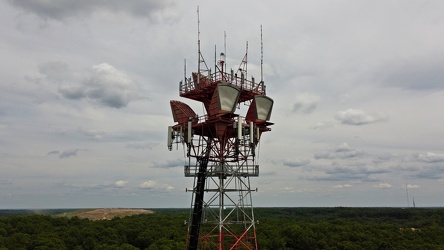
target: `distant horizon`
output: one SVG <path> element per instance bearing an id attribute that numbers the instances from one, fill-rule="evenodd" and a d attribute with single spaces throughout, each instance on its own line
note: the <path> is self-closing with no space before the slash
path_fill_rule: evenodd
<path id="1" fill-rule="evenodd" d="M 61 207 L 63 208 L 0 208 L 0 210 L 28 210 L 32 211 L 45 210 L 70 210 L 93 209 L 145 209 L 143 210 L 152 209 L 178 209 L 191 210 L 191 208 L 177 207 L 121 207 L 74 207 L 70 208 L 66 207 L 67 208 Z M 371 207 L 347 206 L 343 206 L 327 207 L 329 206 L 321 207 L 299 206 L 299 207 L 277 206 L 272 206 L 270 207 L 254 207 L 254 209 L 259 208 L 402 208 L 400 209 L 410 208 L 414 209 L 415 208 L 421 208 L 425 209 L 432 208 L 444 208 L 443 206 L 416 207 L 395 207 L 391 206 L 383 207 L 385 206 L 377 207 Z"/>

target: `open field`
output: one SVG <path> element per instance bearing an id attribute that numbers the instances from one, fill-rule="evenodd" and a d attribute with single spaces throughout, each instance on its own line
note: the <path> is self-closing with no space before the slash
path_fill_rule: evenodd
<path id="1" fill-rule="evenodd" d="M 118 217 L 118 218 L 122 218 L 128 216 L 144 214 L 150 214 L 155 213 L 151 210 L 140 209 L 122 208 L 104 208 L 100 209 L 96 209 L 85 211 L 80 211 L 73 214 L 72 215 L 72 216 L 76 216 L 80 218 L 87 218 L 93 220 L 109 220 Z"/>
<path id="2" fill-rule="evenodd" d="M 87 209 L 10 209 L 0 210 L 0 217 L 5 216 L 20 216 L 41 215 L 45 215 L 59 217 L 65 217 L 70 218 L 74 217 L 85 218 L 93 220 L 108 220 L 112 219 L 116 217 L 121 218 L 128 216 L 144 214 L 150 214 L 154 213 L 153 210 L 142 209 L 138 208 L 89 208 Z"/>

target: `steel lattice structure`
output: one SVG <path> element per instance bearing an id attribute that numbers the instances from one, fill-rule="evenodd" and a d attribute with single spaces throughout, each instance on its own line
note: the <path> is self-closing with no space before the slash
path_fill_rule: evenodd
<path id="1" fill-rule="evenodd" d="M 221 58 L 216 64 L 214 73 L 209 69 L 202 70 L 200 64 L 206 65 L 200 52 L 200 39 L 199 42 L 199 67 L 197 72 L 192 73 L 191 77 L 180 82 L 179 89 L 179 96 L 201 102 L 205 108 L 206 114 L 199 116 L 185 103 L 175 100 L 170 101 L 173 117 L 176 124 L 168 128 L 168 146 L 171 151 L 173 142 L 186 144 L 187 155 L 184 170 L 185 176 L 194 178 L 193 188 L 187 191 L 192 192 L 191 209 L 187 242 L 188 249 L 257 249 L 257 243 L 255 221 L 253 210 L 252 195 L 253 191 L 250 186 L 250 177 L 259 177 L 259 167 L 256 155 L 257 147 L 263 132 L 270 131 L 270 117 L 273 104 L 273 100 L 266 96 L 264 81 L 255 82 L 254 78 L 247 80 L 246 62 L 247 54 L 241 64 L 245 64 L 245 69 L 240 68 L 236 73 L 232 70 L 228 73 L 224 71 L 225 62 L 224 53 L 221 53 Z M 250 105 L 244 117 L 235 113 L 240 104 Z"/>

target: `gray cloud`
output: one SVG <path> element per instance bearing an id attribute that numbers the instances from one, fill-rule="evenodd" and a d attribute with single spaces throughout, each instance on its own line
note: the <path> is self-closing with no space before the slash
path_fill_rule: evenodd
<path id="1" fill-rule="evenodd" d="M 395 87 L 413 90 L 426 91 L 444 89 L 444 72 L 442 69 L 441 65 L 444 65 L 443 57 L 439 57 L 421 58 L 414 58 L 407 61 L 401 62 L 393 67 L 387 72 L 383 82 L 385 86 Z"/>
<path id="2" fill-rule="evenodd" d="M 400 157 L 395 154 L 384 153 L 384 154 L 377 155 L 372 161 L 375 164 L 380 164 L 386 162 L 388 162 L 394 159 L 397 159 L 397 157 Z"/>
<path id="3" fill-rule="evenodd" d="M 343 173 L 340 172 L 336 173 L 330 173 L 308 177 L 307 178 L 308 180 L 315 181 L 350 181 L 369 182 L 377 182 L 378 180 L 369 176 L 369 174 L 361 173 L 353 173 L 355 172 Z"/>
<path id="4" fill-rule="evenodd" d="M 88 138 L 97 139 L 102 139 L 104 137 L 105 133 L 105 132 L 93 129 L 89 129 L 80 127 L 79 129 L 78 127 L 78 132 L 79 132 L 84 135 L 88 137 Z"/>
<path id="5" fill-rule="evenodd" d="M 62 151 L 59 155 L 60 158 L 68 158 L 73 156 L 77 156 L 77 152 L 80 150 L 76 149 L 71 149 L 73 150 L 68 150 Z"/>
<path id="6" fill-rule="evenodd" d="M 388 166 L 382 166 L 376 165 L 362 161 L 364 162 L 346 163 L 342 164 L 337 162 L 333 162 L 328 165 L 323 165 L 311 164 L 309 168 L 303 168 L 300 176 L 302 180 L 317 181 L 328 181 L 343 182 L 351 184 L 355 183 L 372 182 L 380 182 L 380 178 L 385 178 L 386 175 L 391 173 L 394 171 Z"/>
<path id="7" fill-rule="evenodd" d="M 64 82 L 68 79 L 71 79 L 71 73 L 68 64 L 64 62 L 58 61 L 51 61 L 38 66 L 38 69 L 41 74 L 45 75 L 48 81 L 56 83 L 60 83 Z"/>
<path id="8" fill-rule="evenodd" d="M 59 91 L 65 98 L 72 99 L 88 98 L 110 107 L 117 108 L 126 107 L 130 101 L 130 97 L 134 84 L 130 78 L 123 72 L 106 63 L 101 63 L 103 64 L 94 65 L 89 69 L 86 75 L 79 84 L 64 84 L 59 86 Z"/>
<path id="9" fill-rule="evenodd" d="M 338 112 L 335 116 L 335 118 L 341 122 L 342 124 L 351 125 L 362 125 L 379 122 L 385 121 L 389 120 L 386 114 L 382 113 L 368 114 L 363 111 L 359 110 L 352 109 L 348 109 L 348 110 Z"/>
<path id="10" fill-rule="evenodd" d="M 443 179 L 444 175 L 444 155 L 440 154 L 436 154 L 431 152 L 428 152 L 424 154 L 418 154 L 408 155 L 398 158 L 397 166 L 394 166 L 397 171 L 404 171 L 406 176 L 407 176 L 411 179 L 421 179 L 436 180 Z"/>
<path id="11" fill-rule="evenodd" d="M 0 185 L 8 185 L 8 186 L 12 184 L 13 183 L 8 180 L 6 180 L 0 179 Z"/>
<path id="12" fill-rule="evenodd" d="M 180 159 L 175 159 L 177 160 L 168 160 L 164 162 L 153 162 L 152 165 L 153 167 L 158 168 L 168 168 L 183 167 L 184 165 L 184 161 Z"/>
<path id="13" fill-rule="evenodd" d="M 300 113 L 307 114 L 314 112 L 320 100 L 319 96 L 314 95 L 307 93 L 302 94 L 296 97 L 296 101 L 293 105 L 293 107 L 292 111 L 296 113 Z"/>
<path id="14" fill-rule="evenodd" d="M 426 170 L 418 170 L 413 173 L 414 174 L 409 175 L 410 178 L 415 179 L 420 179 L 437 180 L 442 179 L 442 175 L 444 174 L 444 170 L 438 171 L 440 170 L 433 169 L 430 169 Z"/>
<path id="15" fill-rule="evenodd" d="M 59 91 L 65 98 L 72 99 L 81 99 L 85 97 L 85 94 L 83 89 L 77 86 L 78 87 L 63 87 L 59 89 Z"/>
<path id="16" fill-rule="evenodd" d="M 76 74 L 70 70 L 67 63 L 58 61 L 52 61 L 41 65 L 37 68 L 47 82 L 58 85 L 58 91 L 64 98 L 76 100 L 86 98 L 95 101 L 109 107 L 118 108 L 126 107 L 129 103 L 135 86 L 133 82 L 124 72 L 119 70 L 107 63 L 103 63 L 91 66 L 84 74 Z M 33 81 L 41 81 L 41 78 Z"/>
<path id="17" fill-rule="evenodd" d="M 307 165 L 310 163 L 310 160 L 306 159 L 297 159 L 295 160 L 283 161 L 283 165 L 289 167 L 299 167 Z"/>
<path id="18" fill-rule="evenodd" d="M 127 149 L 128 148 L 137 149 L 147 149 L 151 150 L 152 149 L 159 144 L 155 143 L 149 142 L 130 142 L 126 144 Z"/>
<path id="19" fill-rule="evenodd" d="M 411 179 L 426 179 L 435 180 L 442 179 L 444 174 L 444 165 L 440 164 L 433 164 L 427 163 L 427 165 L 423 166 L 416 166 L 416 168 L 411 171 L 410 175 L 409 175 Z"/>
<path id="20" fill-rule="evenodd" d="M 54 186 L 58 189 L 71 194 L 75 194 L 75 193 L 83 195 L 105 194 L 120 195 L 131 195 L 131 193 L 126 193 L 127 191 L 131 192 L 131 186 L 129 186 L 129 181 L 123 180 L 119 180 L 115 181 L 106 181 L 102 183 L 86 183 L 82 182 L 76 183 L 55 183 Z"/>
<path id="21" fill-rule="evenodd" d="M 362 151 L 351 148 L 347 143 L 342 143 L 335 148 L 330 150 L 318 152 L 315 153 L 314 156 L 315 159 L 338 159 L 336 158 L 343 159 L 354 158 L 359 157 L 364 155 L 364 152 Z"/>
<path id="22" fill-rule="evenodd" d="M 316 178 L 319 180 L 340 181 L 351 181 L 372 182 L 376 182 L 377 179 L 371 175 L 389 173 L 389 170 L 381 169 L 377 169 L 372 166 L 362 165 L 357 165 L 343 166 L 339 166 L 333 167 L 324 171 L 325 175 Z"/>
<path id="23" fill-rule="evenodd" d="M 57 150 L 51 151 L 47 153 L 48 156 L 53 155 L 58 155 L 59 158 L 68 158 L 70 157 L 77 156 L 79 149 L 71 149 L 69 150 L 59 151 Z"/>
<path id="24" fill-rule="evenodd" d="M 56 150 L 52 151 L 51 151 L 47 153 L 47 156 L 52 155 L 59 155 L 60 153 L 60 151 Z"/>
<path id="25" fill-rule="evenodd" d="M 101 0 L 75 0 L 77 1 L 65 0 L 39 1 L 31 0 L 23 0 L 17 1 L 13 0 L 9 0 L 10 3 L 27 11 L 42 17 L 51 19 L 62 20 L 68 17 L 77 17 L 88 16 L 95 12 L 111 12 L 118 13 L 122 12 L 142 17 L 150 17 L 154 15 L 158 12 L 172 5 L 174 1 L 166 0 L 134 0 L 130 1 L 108 0 L 107 1 Z"/>

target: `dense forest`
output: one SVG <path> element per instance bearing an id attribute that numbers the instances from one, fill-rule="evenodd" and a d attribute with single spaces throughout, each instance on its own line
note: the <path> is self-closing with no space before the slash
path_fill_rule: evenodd
<path id="1" fill-rule="evenodd" d="M 336 208 L 255 208 L 255 216 L 258 221 L 257 230 L 259 249 L 422 249 L 444 249 L 444 209 L 438 208 L 352 208 L 338 207 Z M 188 220 L 189 211 L 185 209 L 154 209 L 155 213 L 108 220 L 99 220 L 95 221 L 67 216 L 67 210 L 60 210 L 42 211 L 36 215 L 34 211 L 22 210 L 6 210 L 0 211 L 0 250 L 7 249 L 34 249 L 38 250 L 51 249 L 121 249 L 125 250 L 142 249 L 185 249 L 185 241 L 187 228 L 183 221 Z"/>

